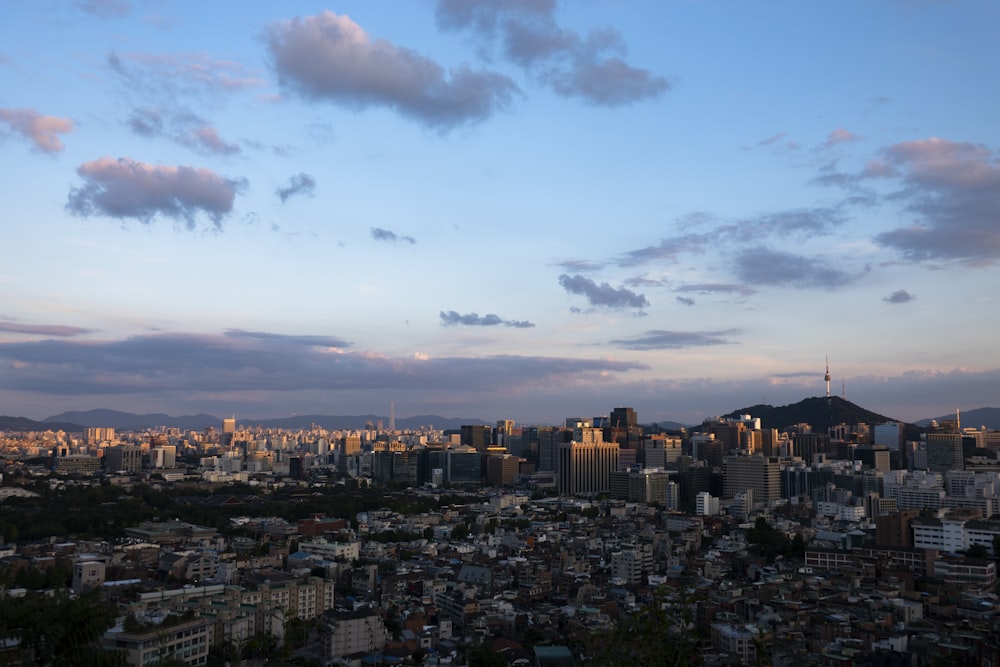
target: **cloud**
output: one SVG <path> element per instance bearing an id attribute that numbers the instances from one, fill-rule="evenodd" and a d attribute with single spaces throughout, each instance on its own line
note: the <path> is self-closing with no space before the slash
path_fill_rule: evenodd
<path id="1" fill-rule="evenodd" d="M 624 340 L 612 340 L 611 343 L 630 349 L 639 350 L 666 349 L 680 349 L 684 348 L 730 344 L 732 342 L 722 337 L 743 333 L 738 328 L 718 331 L 701 332 L 695 331 L 691 332 L 664 330 L 651 330 L 636 338 Z"/>
<path id="2" fill-rule="evenodd" d="M 884 149 L 879 160 L 872 161 L 865 170 L 864 177 L 874 179 L 894 179 L 902 187 L 891 196 L 916 218 L 912 225 L 891 230 L 874 237 L 879 245 L 900 251 L 908 259 L 914 261 L 939 260 L 955 260 L 972 265 L 993 263 L 1000 259 L 1000 165 L 997 152 L 985 146 L 931 138 L 892 145 Z"/>
<path id="3" fill-rule="evenodd" d="M 843 128 L 838 128 L 829 133 L 826 140 L 818 147 L 822 149 L 828 150 L 838 145 L 857 142 L 863 138 Z"/>
<path id="4" fill-rule="evenodd" d="M 731 244 L 741 244 L 748 238 L 762 239 L 772 237 L 786 239 L 790 237 L 802 239 L 827 235 L 844 223 L 846 217 L 842 209 L 827 207 L 813 207 L 772 212 L 730 221 L 717 221 L 699 215 L 695 226 L 705 230 L 661 239 L 658 245 L 649 246 L 625 252 L 616 262 L 622 267 L 662 260 L 676 262 L 684 254 L 700 254 L 711 248 Z M 686 228 L 692 225 L 686 221 L 681 225 Z M 713 221 L 711 225 L 705 224 L 709 220 Z"/>
<path id="5" fill-rule="evenodd" d="M 603 374 L 649 369 L 643 362 L 509 355 L 472 358 L 415 356 L 395 357 L 340 349 L 338 337 L 287 335 L 258 332 L 229 331 L 221 335 L 159 333 L 105 341 L 46 340 L 0 344 L 0 375 L 21 391 L 51 395 L 100 396 L 203 392 L 297 392 L 313 390 L 354 392 L 365 391 L 482 391 L 482 378 L 489 377 L 507 392 L 520 391 L 541 382 L 553 381 L 590 383 Z"/>
<path id="6" fill-rule="evenodd" d="M 446 29 L 471 31 L 488 43 L 499 42 L 503 57 L 524 69 L 561 96 L 579 98 L 591 104 L 603 106 L 620 106 L 658 97 L 671 88 L 665 77 L 627 63 L 623 57 L 627 49 L 619 32 L 610 28 L 595 29 L 585 36 L 559 25 L 555 18 L 555 2 L 551 0 L 487 0 L 476 2 L 465 0 L 438 0 L 436 14 L 439 26 Z"/>
<path id="7" fill-rule="evenodd" d="M 593 272 L 604 268 L 604 264 L 588 260 L 576 259 L 571 259 L 558 262 L 556 265 L 568 271 L 578 272 Z"/>
<path id="8" fill-rule="evenodd" d="M 220 176 L 210 170 L 186 166 L 167 166 L 151 165 L 124 158 L 104 157 L 77 167 L 77 174 L 85 181 L 81 187 L 71 189 L 66 206 L 71 213 L 84 217 L 99 215 L 115 218 L 134 218 L 148 225 L 157 214 L 184 221 L 189 229 L 194 229 L 196 215 L 203 212 L 219 229 L 223 220 L 232 210 L 238 183 Z"/>
<path id="9" fill-rule="evenodd" d="M 712 235 L 703 233 L 699 234 L 692 233 L 669 238 L 661 239 L 658 245 L 646 247 L 626 252 L 617 262 L 620 266 L 628 266 L 661 260 L 666 260 L 674 262 L 683 254 L 703 252 L 710 243 Z"/>
<path id="10" fill-rule="evenodd" d="M 60 325 L 40 325 L 20 324 L 8 321 L 0 321 L 0 332 L 18 333 L 36 335 L 60 337 L 71 337 L 94 332 L 93 330 L 84 328 Z"/>
<path id="11" fill-rule="evenodd" d="M 353 109 L 380 107 L 392 109 L 427 126 L 446 131 L 459 126 L 484 120 L 507 107 L 519 92 L 517 85 L 504 75 L 463 65 L 447 71 L 438 63 L 409 49 L 397 46 L 385 40 L 372 40 L 363 29 L 348 17 L 325 11 L 317 15 L 273 23 L 265 31 L 266 48 L 283 87 L 308 99 L 329 101 Z"/>
<path id="12" fill-rule="evenodd" d="M 125 94 L 161 101 L 164 106 L 176 105 L 180 98 L 191 96 L 202 96 L 215 97 L 222 93 L 231 93 L 265 86 L 265 81 L 252 70 L 235 61 L 214 59 L 203 53 L 153 54 L 112 52 L 107 59 L 108 65 L 124 85 Z"/>
<path id="13" fill-rule="evenodd" d="M 17 109 L 1 108 L 0 113 L 0 120 L 8 125 L 12 131 L 31 141 L 37 150 L 51 154 L 59 153 L 65 148 L 57 135 L 72 132 L 75 126 L 72 120 L 44 115 L 32 109 Z"/>
<path id="14" fill-rule="evenodd" d="M 897 304 L 906 303 L 915 299 L 916 297 L 905 290 L 901 289 L 894 292 L 887 297 L 883 298 L 883 301 L 892 304 Z"/>
<path id="15" fill-rule="evenodd" d="M 735 259 L 735 268 L 737 275 L 743 282 L 753 285 L 764 285 L 785 287 L 834 289 L 850 283 L 854 278 L 845 272 L 830 265 L 823 259 L 790 253 L 758 246 L 738 252 Z"/>
<path id="16" fill-rule="evenodd" d="M 695 300 L 691 298 L 687 297 L 677 296 L 676 298 L 677 302 L 681 303 L 682 305 L 691 306 L 695 305 Z"/>
<path id="17" fill-rule="evenodd" d="M 334 348 L 338 349 L 350 347 L 351 343 L 339 338 L 329 336 L 309 335 L 290 335 L 256 331 L 248 331 L 240 329 L 229 329 L 224 332 L 225 338 L 251 340 L 296 347 Z"/>
<path id="18" fill-rule="evenodd" d="M 164 111 L 154 107 L 142 107 L 133 110 L 126 122 L 133 132 L 141 136 L 152 138 L 165 137 L 177 143 L 191 148 L 201 154 L 232 155 L 242 151 L 238 145 L 225 141 L 219 136 L 218 131 L 204 120 L 191 112 L 183 109 L 172 112 Z"/>
<path id="19" fill-rule="evenodd" d="M 761 147 L 766 146 L 770 146 L 778 143 L 784 139 L 787 135 L 787 132 L 782 131 L 773 135 L 762 140 L 758 141 L 756 145 Z"/>
<path id="20" fill-rule="evenodd" d="M 614 288 L 606 282 L 599 285 L 594 281 L 581 275 L 573 275 L 563 274 L 559 276 L 559 284 L 569 293 L 585 296 L 590 304 L 594 306 L 604 306 L 614 308 L 640 308 L 647 307 L 649 303 L 643 294 L 638 294 L 624 287 Z"/>
<path id="21" fill-rule="evenodd" d="M 675 292 L 705 294 L 728 293 L 734 293 L 739 295 L 745 297 L 755 294 L 757 290 L 744 285 L 724 283 L 701 283 L 680 286 L 674 289 Z"/>
<path id="22" fill-rule="evenodd" d="M 588 60 L 576 61 L 570 69 L 553 71 L 544 77 L 558 94 L 568 97 L 578 97 L 593 104 L 601 106 L 622 106 L 648 98 L 655 98 L 670 88 L 665 78 L 654 75 L 647 70 L 630 66 L 622 58 L 612 57 L 595 62 Z"/>
<path id="23" fill-rule="evenodd" d="M 131 10 L 130 4 L 125 0 L 76 0 L 75 5 L 82 11 L 102 18 L 121 17 L 128 16 Z"/>
<path id="24" fill-rule="evenodd" d="M 315 188 L 315 179 L 307 173 L 300 173 L 289 178 L 288 186 L 279 186 L 275 191 L 283 204 L 289 198 L 296 195 L 301 195 L 312 196 Z"/>
<path id="25" fill-rule="evenodd" d="M 374 240 L 392 243 L 403 242 L 412 245 L 416 245 L 416 239 L 411 236 L 405 235 L 400 236 L 390 230 L 382 228 L 372 227 L 370 230 L 370 235 Z"/>
<path id="26" fill-rule="evenodd" d="M 452 326 L 456 325 L 471 326 L 493 326 L 502 325 L 507 327 L 520 328 L 532 328 L 536 325 L 527 321 L 505 320 L 494 314 L 487 314 L 481 317 L 476 313 L 460 314 L 455 311 L 440 311 L 439 315 L 442 326 Z"/>

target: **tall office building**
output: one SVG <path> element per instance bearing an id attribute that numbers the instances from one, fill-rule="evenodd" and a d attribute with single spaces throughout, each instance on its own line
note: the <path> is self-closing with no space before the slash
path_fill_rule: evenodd
<path id="1" fill-rule="evenodd" d="M 462 425 L 460 439 L 461 445 L 473 448 L 483 453 L 492 443 L 492 428 L 487 425 Z"/>
<path id="2" fill-rule="evenodd" d="M 808 464 L 813 463 L 814 459 L 817 454 L 830 454 L 830 439 L 827 434 L 813 433 L 796 433 L 793 437 L 794 455 L 800 457 Z"/>
<path id="3" fill-rule="evenodd" d="M 757 501 L 775 500 L 781 497 L 781 480 L 779 459 L 775 457 L 751 456 L 729 456 L 724 458 L 724 496 L 731 498 L 749 489 L 753 491 L 753 498 Z"/>
<path id="4" fill-rule="evenodd" d="M 88 445 L 114 441 L 115 437 L 115 428 L 95 427 L 88 427 L 85 432 L 85 441 Z"/>
<path id="5" fill-rule="evenodd" d="M 235 438 L 236 424 L 235 416 L 223 419 L 223 426 L 220 441 L 221 446 L 228 447 L 232 445 Z"/>
<path id="6" fill-rule="evenodd" d="M 614 408 L 610 415 L 611 427 L 618 429 L 626 429 L 637 426 L 637 416 L 635 410 L 629 407 Z"/>
<path id="7" fill-rule="evenodd" d="M 105 450 L 104 460 L 105 470 L 110 473 L 124 472 L 128 474 L 140 472 L 142 470 L 143 454 L 140 447 L 132 445 L 120 445 L 122 446 L 112 447 Z"/>
<path id="8" fill-rule="evenodd" d="M 495 445 L 511 450 L 511 439 L 513 435 L 514 427 L 514 420 L 498 420 L 496 424 L 496 428 L 494 433 Z"/>
<path id="9" fill-rule="evenodd" d="M 569 442 L 572 436 L 572 432 L 567 429 L 544 427 L 538 429 L 538 471 L 555 471 L 558 469 L 559 455 L 559 449 L 562 443 Z"/>
<path id="10" fill-rule="evenodd" d="M 933 472 L 945 472 L 964 469 L 964 459 L 962 437 L 962 433 L 936 432 L 927 434 L 926 441 L 927 469 Z"/>
<path id="11" fill-rule="evenodd" d="M 617 443 L 598 442 L 582 443 L 574 441 L 560 444 L 558 455 L 558 482 L 560 495 L 570 495 L 605 492 L 610 490 L 610 474 L 618 469 L 619 447 Z"/>
<path id="12" fill-rule="evenodd" d="M 150 468 L 161 468 L 170 469 L 175 467 L 176 463 L 176 446 L 172 445 L 161 445 L 150 449 Z"/>

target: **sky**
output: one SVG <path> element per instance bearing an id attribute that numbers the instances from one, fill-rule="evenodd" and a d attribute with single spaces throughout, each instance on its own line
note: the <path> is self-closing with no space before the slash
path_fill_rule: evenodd
<path id="1" fill-rule="evenodd" d="M 889 417 L 911 421 L 1000 403 L 1000 87 L 995 48 L 1000 5 L 990 0 L 400 0 L 191 2 L 159 0 L 5 0 L 0 7 L 0 248 L 0 414 L 41 419 L 68 410 L 108 409 L 257 418 L 318 414 L 436 415 L 545 424 L 633 406 L 641 423 L 671 420 L 689 424 L 755 404 L 783 405 L 823 393 L 828 358 L 832 392 Z"/>

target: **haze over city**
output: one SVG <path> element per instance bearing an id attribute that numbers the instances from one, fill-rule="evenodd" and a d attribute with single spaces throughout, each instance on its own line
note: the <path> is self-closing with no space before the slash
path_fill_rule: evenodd
<path id="1" fill-rule="evenodd" d="M 643 421 L 693 422 L 757 403 L 783 404 L 822 394 L 827 356 L 834 393 L 881 414 L 909 421 L 999 403 L 1000 176 L 995 44 L 1000 5 L 983 1 L 860 0 L 839 2 L 505 1 L 161 3 L 155 0 L 13 1 L 0 7 L 0 185 L 5 195 L 0 303 L 0 413 L 40 419 L 63 411 L 108 408 L 137 412 L 236 414 L 248 418 L 306 414 L 396 413 L 555 423 L 629 404 Z"/>

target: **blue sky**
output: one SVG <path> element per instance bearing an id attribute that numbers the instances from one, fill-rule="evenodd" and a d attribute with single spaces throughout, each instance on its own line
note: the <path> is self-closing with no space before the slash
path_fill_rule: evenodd
<path id="1" fill-rule="evenodd" d="M 0 178 L 5 197 L 0 303 L 0 413 L 41 418 L 69 409 L 107 408 L 176 414 L 204 411 L 248 417 L 369 413 L 424 414 L 547 423 L 632 405 L 642 419 L 687 422 L 762 402 L 780 405 L 823 393 L 823 360 L 829 355 L 834 392 L 875 411 L 909 421 L 999 403 L 1000 127 L 994 40 L 1000 5 L 983 0 L 736 1 L 456 0 L 198 3 L 157 0 L 12 1 L 0 7 Z"/>

